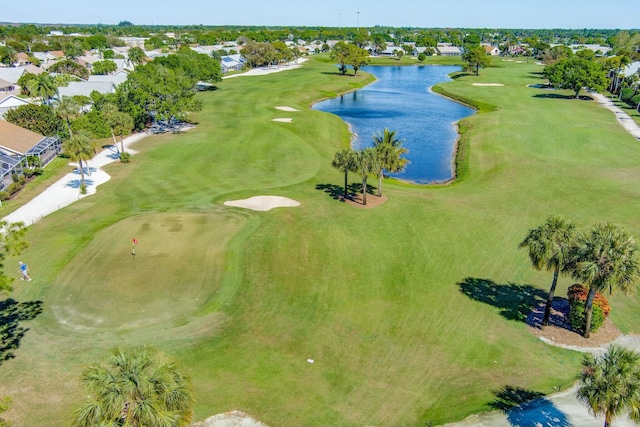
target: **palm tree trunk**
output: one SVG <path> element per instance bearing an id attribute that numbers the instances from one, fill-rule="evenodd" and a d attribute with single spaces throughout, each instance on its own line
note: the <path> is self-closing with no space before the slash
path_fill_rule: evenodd
<path id="1" fill-rule="evenodd" d="M 367 190 L 366 177 L 362 182 L 362 189 L 363 205 L 366 205 L 366 198 Z"/>
<path id="2" fill-rule="evenodd" d="M 584 338 L 589 338 L 590 336 L 591 321 L 592 315 L 592 307 L 596 292 L 596 288 L 592 286 L 589 290 L 588 296 L 585 305 L 585 327 L 583 335 Z"/>
<path id="3" fill-rule="evenodd" d="M 559 267 L 555 267 L 552 283 L 549 291 L 542 324 L 542 325 L 547 327 L 553 302 L 555 290 L 557 284 L 557 280 L 559 272 Z"/>
<path id="4" fill-rule="evenodd" d="M 125 153 L 125 151 L 123 141 L 123 136 L 121 133 L 120 138 L 121 152 L 124 153 Z"/>
<path id="5" fill-rule="evenodd" d="M 609 412 L 611 411 L 606 411 L 605 416 L 605 418 L 604 427 L 610 427 L 612 422 L 612 414 Z"/>
<path id="6" fill-rule="evenodd" d="M 345 199 L 348 198 L 348 170 L 345 170 L 344 181 L 344 197 Z"/>
<path id="7" fill-rule="evenodd" d="M 79 167 L 81 175 L 81 186 L 84 186 L 85 184 L 84 171 L 83 164 L 81 159 L 79 159 Z"/>
<path id="8" fill-rule="evenodd" d="M 382 190 L 381 192 L 382 186 L 383 172 L 381 171 L 378 176 L 378 197 L 381 197 L 382 195 Z"/>

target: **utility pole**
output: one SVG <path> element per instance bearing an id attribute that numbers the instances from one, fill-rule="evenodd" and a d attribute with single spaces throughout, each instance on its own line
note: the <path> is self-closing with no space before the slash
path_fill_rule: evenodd
<path id="1" fill-rule="evenodd" d="M 359 31 L 359 13 L 360 13 L 358 10 L 357 15 L 357 34 Z"/>

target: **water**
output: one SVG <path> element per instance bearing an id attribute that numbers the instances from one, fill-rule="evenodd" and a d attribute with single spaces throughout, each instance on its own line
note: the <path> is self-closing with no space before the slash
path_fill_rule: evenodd
<path id="1" fill-rule="evenodd" d="M 362 89 L 314 104 L 313 108 L 319 110 L 336 114 L 349 124 L 356 136 L 352 143 L 352 147 L 357 150 L 373 145 L 373 135 L 387 128 L 392 131 L 397 131 L 396 137 L 403 141 L 403 146 L 410 151 L 404 156 L 411 161 L 404 172 L 390 175 L 401 179 L 421 183 L 443 182 L 453 178 L 452 162 L 455 144 L 458 135 L 452 123 L 473 114 L 474 110 L 429 91 L 430 87 L 438 83 L 450 80 L 448 74 L 460 70 L 457 66 L 369 66 L 362 69 L 372 74 L 379 80 Z"/>

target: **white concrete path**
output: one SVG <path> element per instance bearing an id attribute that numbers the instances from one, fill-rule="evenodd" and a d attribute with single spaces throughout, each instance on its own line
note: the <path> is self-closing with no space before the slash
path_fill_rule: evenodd
<path id="1" fill-rule="evenodd" d="M 26 225 L 31 225 L 48 215 L 82 198 L 96 193 L 97 186 L 108 181 L 111 177 L 101 168 L 105 165 L 120 160 L 117 146 L 108 146 L 89 161 L 85 168 L 85 184 L 87 188 L 87 195 L 80 194 L 81 178 L 77 163 L 70 163 L 75 169 L 53 184 L 33 199 L 3 219 L 9 223 L 22 222 Z M 126 151 L 131 154 L 136 154 L 129 146 L 145 137 L 147 133 L 139 133 L 124 139 L 123 143 Z"/>
<path id="2" fill-rule="evenodd" d="M 614 104 L 610 99 L 605 96 L 601 94 L 592 92 L 591 95 L 599 104 L 613 112 L 617 120 L 623 127 L 628 132 L 636 138 L 640 140 L 640 126 L 625 112 Z"/>

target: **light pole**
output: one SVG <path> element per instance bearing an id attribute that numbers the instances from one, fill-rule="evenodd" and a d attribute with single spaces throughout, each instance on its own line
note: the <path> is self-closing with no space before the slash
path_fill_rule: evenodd
<path id="1" fill-rule="evenodd" d="M 360 13 L 358 10 L 357 15 L 357 34 L 359 31 L 359 13 Z"/>
<path id="2" fill-rule="evenodd" d="M 339 13 L 339 28 L 341 31 L 341 13 Z"/>

